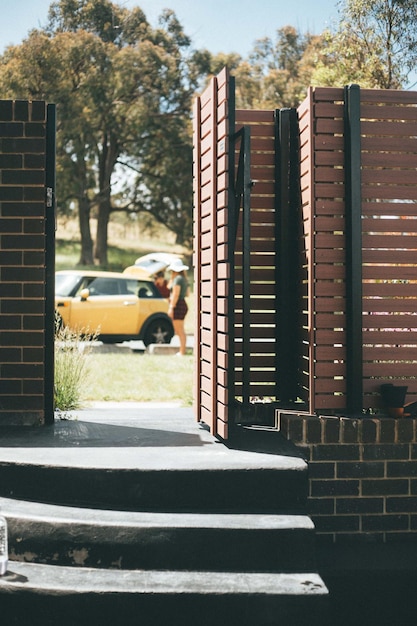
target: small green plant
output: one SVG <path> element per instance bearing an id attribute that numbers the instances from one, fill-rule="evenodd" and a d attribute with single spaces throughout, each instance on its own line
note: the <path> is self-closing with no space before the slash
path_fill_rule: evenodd
<path id="1" fill-rule="evenodd" d="M 55 411 L 64 412 L 80 408 L 81 404 L 83 388 L 88 378 L 89 368 L 87 357 L 91 349 L 92 343 L 96 338 L 95 334 L 84 333 L 72 330 L 57 322 L 55 330 L 55 353 L 54 392 L 54 405 Z"/>

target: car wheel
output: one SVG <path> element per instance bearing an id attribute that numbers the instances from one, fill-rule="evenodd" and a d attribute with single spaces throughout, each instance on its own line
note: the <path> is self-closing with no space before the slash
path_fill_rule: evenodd
<path id="1" fill-rule="evenodd" d="M 145 346 L 152 344 L 170 343 L 173 335 L 172 327 L 169 321 L 162 319 L 158 319 L 151 322 L 147 328 L 143 338 L 143 342 Z"/>

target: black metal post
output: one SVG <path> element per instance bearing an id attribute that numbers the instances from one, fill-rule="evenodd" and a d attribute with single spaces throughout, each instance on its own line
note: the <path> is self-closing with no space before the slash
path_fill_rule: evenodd
<path id="1" fill-rule="evenodd" d="M 227 376 L 228 390 L 229 428 L 233 428 L 234 424 L 230 417 L 233 413 L 236 399 L 235 380 L 235 245 L 236 239 L 238 207 L 236 209 L 237 199 L 235 193 L 235 161 L 236 157 L 235 114 L 235 78 L 230 75 L 229 80 L 228 114 L 229 126 L 228 165 L 228 242 L 229 284 L 227 300 L 228 332 L 229 337 L 228 370 Z"/>
<path id="2" fill-rule="evenodd" d="M 54 349 L 55 327 L 55 239 L 56 221 L 55 204 L 56 172 L 55 168 L 56 148 L 56 105 L 50 103 L 47 107 L 46 134 L 46 225 L 46 248 L 45 252 L 46 272 L 45 315 L 45 352 L 44 361 L 45 367 L 44 390 L 44 400 L 45 424 L 52 424 L 54 420 Z"/>
<path id="3" fill-rule="evenodd" d="M 297 111 L 293 109 L 276 110 L 275 118 L 276 168 L 275 176 L 276 186 L 276 269 L 277 301 L 276 305 L 277 317 L 277 365 L 277 396 L 282 403 L 291 403 L 297 398 L 298 365 L 298 269 L 299 265 L 298 214 L 300 196 L 299 191 L 299 145 Z"/>
<path id="4" fill-rule="evenodd" d="M 362 216 L 361 193 L 361 127 L 360 104 L 360 87 L 356 85 L 351 85 L 344 88 L 345 102 L 344 110 L 345 122 L 345 188 L 346 210 L 346 325 L 347 341 L 346 354 L 347 362 L 346 366 L 347 408 L 348 414 L 353 415 L 362 414 L 363 402 L 363 345 L 362 306 Z"/>
<path id="5" fill-rule="evenodd" d="M 251 348 L 250 344 L 251 332 L 250 316 L 251 302 L 250 297 L 251 291 L 250 278 L 251 226 L 250 213 L 251 205 L 250 201 L 251 197 L 250 150 L 250 127 L 245 127 L 242 139 L 243 145 L 243 167 L 244 171 L 243 202 L 243 266 L 242 270 L 243 274 L 243 282 L 242 286 L 243 296 L 243 328 L 242 332 L 243 344 L 242 348 L 243 356 L 243 401 L 244 405 L 250 401 L 250 352 Z"/>

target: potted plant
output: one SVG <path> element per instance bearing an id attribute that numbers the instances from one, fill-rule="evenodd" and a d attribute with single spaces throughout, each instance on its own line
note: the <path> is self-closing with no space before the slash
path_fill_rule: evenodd
<path id="1" fill-rule="evenodd" d="M 391 383 L 381 384 L 380 389 L 381 397 L 384 405 L 389 416 L 394 417 L 402 417 L 404 413 L 404 408 L 406 393 L 407 395 L 408 386 L 399 386 Z"/>

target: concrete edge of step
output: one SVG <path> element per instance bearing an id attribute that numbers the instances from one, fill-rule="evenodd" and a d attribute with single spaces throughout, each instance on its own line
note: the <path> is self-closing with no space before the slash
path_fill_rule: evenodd
<path id="1" fill-rule="evenodd" d="M 187 512 L 164 512 L 130 511 L 69 506 L 17 499 L 0 497 L 0 509 L 6 519 L 41 523 L 50 523 L 66 525 L 73 525 L 102 527 L 127 528 L 211 528 L 275 530 L 314 530 L 314 525 L 310 517 L 303 514 L 269 513 L 227 513 Z"/>
<path id="2" fill-rule="evenodd" d="M 259 595 L 264 596 L 328 596 L 328 589 L 318 573 L 314 572 L 302 573 L 238 572 L 210 572 L 206 571 L 160 570 L 106 570 L 48 565 L 10 561 L 6 574 L 0 577 L 0 594 L 22 592 L 44 595 L 101 594 L 172 595 L 172 594 L 225 596 L 229 595 L 250 596 Z"/>

